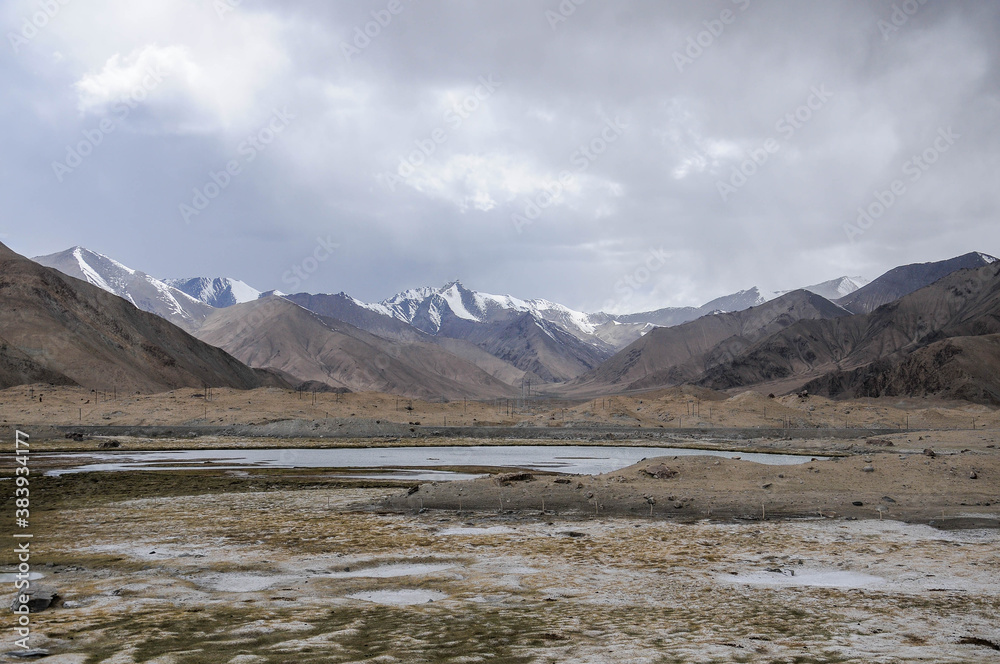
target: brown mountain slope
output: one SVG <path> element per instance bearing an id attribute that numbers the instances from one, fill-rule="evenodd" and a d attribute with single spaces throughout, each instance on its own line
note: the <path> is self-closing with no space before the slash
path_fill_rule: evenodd
<path id="1" fill-rule="evenodd" d="M 997 366 L 1000 361 L 1000 334 L 971 337 L 955 337 L 936 342 L 915 351 L 900 360 L 878 360 L 866 366 L 847 372 L 832 372 L 807 384 L 804 388 L 811 393 L 837 398 L 846 398 L 916 396 L 934 396 L 950 399 L 957 399 L 992 405 L 1000 405 L 1000 373 Z"/>
<path id="2" fill-rule="evenodd" d="M 700 376 L 706 369 L 731 359 L 757 340 L 764 338 L 803 319 L 828 319 L 850 314 L 826 299 L 807 291 L 798 290 L 753 308 L 737 312 L 710 315 L 674 327 L 654 329 L 594 370 L 567 385 L 563 391 L 567 394 L 580 395 L 678 385 Z"/>
<path id="3" fill-rule="evenodd" d="M 419 341 L 428 341 L 434 337 L 404 322 L 364 307 L 345 293 L 331 294 L 320 294 L 299 293 L 282 296 L 287 300 L 321 316 L 340 321 L 385 339 L 410 342 Z"/>
<path id="4" fill-rule="evenodd" d="M 582 341 L 555 324 L 538 318 L 530 313 L 519 313 L 487 324 L 468 325 L 463 338 L 505 362 L 544 381 L 557 382 L 572 379 L 598 366 L 602 361 L 610 356 L 609 352 Z"/>
<path id="5" fill-rule="evenodd" d="M 954 272 L 965 269 L 975 269 L 997 262 L 994 257 L 977 252 L 972 252 L 967 254 L 943 261 L 907 265 L 894 268 L 866 285 L 837 301 L 837 303 L 855 314 L 869 313 L 882 306 L 932 284 Z"/>
<path id="6" fill-rule="evenodd" d="M 221 350 L 205 344 L 158 316 L 138 310 L 127 301 L 89 284 L 33 262 L 0 244 L 0 335 L 19 353 L 7 353 L 6 381 L 35 380 L 39 368 L 89 388 L 153 392 L 182 387 L 197 387 L 205 384 L 222 387 L 251 388 L 260 386 L 266 379 Z M 22 365 L 25 354 L 37 367 Z M 19 376 L 19 363 L 29 373 Z"/>
<path id="7" fill-rule="evenodd" d="M 513 389 L 471 363 L 428 343 L 386 340 L 337 320 L 320 316 L 282 298 L 272 296 L 214 311 L 198 331 L 199 337 L 208 343 L 217 344 L 251 366 L 276 369 L 302 380 L 312 380 L 357 391 L 377 391 L 430 399 L 471 397 L 484 398 L 513 394 Z"/>
<path id="8" fill-rule="evenodd" d="M 352 298 L 343 293 L 314 295 L 306 293 L 282 296 L 287 300 L 319 315 L 340 321 L 385 339 L 404 342 L 420 342 L 438 345 L 453 355 L 471 362 L 496 378 L 510 385 L 518 385 L 525 375 L 524 371 L 461 338 L 453 338 L 446 336 L 435 336 L 422 331 L 407 323 L 363 307 Z"/>
<path id="9" fill-rule="evenodd" d="M 899 361 L 907 354 L 946 338 L 961 336 L 976 336 L 1000 333 L 1000 263 L 976 269 L 954 272 L 934 284 L 877 309 L 873 313 L 820 321 L 802 321 L 750 346 L 730 361 L 711 368 L 697 383 L 703 386 L 718 389 L 745 387 L 779 379 L 796 379 L 802 384 L 829 372 L 854 370 L 880 360 Z M 992 365 L 1000 369 L 998 359 Z"/>
<path id="10" fill-rule="evenodd" d="M 585 341 L 566 330 L 560 322 L 539 318 L 529 313 L 494 308 L 479 312 L 483 320 L 471 320 L 454 315 L 447 304 L 439 321 L 430 312 L 431 300 L 422 302 L 412 325 L 361 306 L 357 301 L 343 293 L 332 295 L 312 295 L 301 293 L 284 297 L 313 312 L 339 320 L 384 338 L 395 340 L 434 342 L 471 361 L 505 382 L 518 382 L 526 373 L 532 375 L 532 380 L 557 381 L 567 380 L 595 367 L 612 354 L 612 348 L 597 335 Z M 466 347 L 451 343 L 448 339 L 475 345 L 501 362 L 490 361 Z M 457 284 L 451 284 L 462 297 L 472 298 L 474 294 Z M 553 311 L 552 316 L 559 318 L 559 311 Z M 470 308 L 480 306 L 469 302 Z"/>
<path id="11" fill-rule="evenodd" d="M 50 383 L 60 385 L 75 385 L 74 381 L 57 372 L 49 370 L 35 362 L 28 354 L 11 345 L 5 339 L 0 339 L 0 389 L 4 389 L 18 385 L 37 383 Z"/>
<path id="12" fill-rule="evenodd" d="M 522 379 L 532 380 L 533 385 L 542 381 L 536 376 L 518 368 L 512 364 L 493 355 L 478 346 L 466 340 L 443 337 L 432 337 L 430 342 L 442 348 L 449 353 L 474 364 L 484 371 L 502 382 L 512 386 L 520 386 Z"/>

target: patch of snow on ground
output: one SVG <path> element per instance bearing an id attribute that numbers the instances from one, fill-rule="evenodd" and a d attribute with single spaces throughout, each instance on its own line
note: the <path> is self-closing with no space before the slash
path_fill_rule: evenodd
<path id="1" fill-rule="evenodd" d="M 394 578 L 406 576 L 418 576 L 427 575 L 453 568 L 454 564 L 395 564 L 377 567 L 330 573 L 322 576 L 333 578 Z"/>
<path id="2" fill-rule="evenodd" d="M 508 534 L 517 533 L 514 529 L 503 526 L 495 526 L 493 527 L 478 528 L 476 527 L 457 527 L 441 530 L 436 534 L 444 536 L 469 535 L 487 535 Z"/>
<path id="3" fill-rule="evenodd" d="M 264 575 L 240 573 L 221 573 L 202 577 L 194 580 L 200 585 L 221 592 L 255 592 L 268 589 L 275 585 L 292 581 L 296 577 L 279 575 Z"/>
<path id="4" fill-rule="evenodd" d="M 797 586 L 852 589 L 869 588 L 876 588 L 885 584 L 886 580 L 880 577 L 855 572 L 835 570 L 806 570 L 789 570 L 781 572 L 762 571 L 733 576 L 724 576 L 718 578 L 729 583 L 763 586 Z"/>

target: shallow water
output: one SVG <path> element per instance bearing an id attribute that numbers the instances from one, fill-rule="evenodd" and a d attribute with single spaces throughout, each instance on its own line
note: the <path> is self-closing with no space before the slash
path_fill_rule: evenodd
<path id="1" fill-rule="evenodd" d="M 14 583 L 19 580 L 19 575 L 16 573 L 0 573 L 0 583 L 8 584 L 9 583 Z M 32 581 L 44 578 L 43 574 L 36 572 L 30 572 L 28 575 L 28 580 Z"/>
<path id="2" fill-rule="evenodd" d="M 769 465 L 794 465 L 821 458 L 797 455 L 767 454 L 666 447 L 558 446 L 441 446 L 433 447 L 343 448 L 323 449 L 190 450 L 147 452 L 67 453 L 39 455 L 43 460 L 62 464 L 77 461 L 78 465 L 49 472 L 53 475 L 78 472 L 153 470 L 183 470 L 197 468 L 236 470 L 251 468 L 351 468 L 378 470 L 377 478 L 429 480 L 468 479 L 472 475 L 433 470 L 442 467 L 492 467 L 546 471 L 571 474 L 596 475 L 621 469 L 647 458 L 663 456 L 709 456 L 733 458 Z M 369 475 L 350 475 L 350 477 L 373 477 Z"/>

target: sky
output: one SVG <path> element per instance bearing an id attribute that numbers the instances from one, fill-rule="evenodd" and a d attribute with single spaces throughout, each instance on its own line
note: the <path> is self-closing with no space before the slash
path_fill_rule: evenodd
<path id="1" fill-rule="evenodd" d="M 341 292 L 374 302 L 404 289 L 458 280 L 479 291 L 553 300 L 580 310 L 626 312 L 698 304 L 741 289 L 786 290 L 845 275 L 873 278 L 896 265 L 943 259 L 975 250 L 1000 255 L 1000 3 L 931 0 L 809 2 L 794 0 L 635 1 L 559 0 L 450 1 L 414 0 L 256 2 L 247 0 L 4 0 L 0 7 L 4 44 L 0 45 L 0 196 L 5 204 L 0 241 L 28 257 L 82 245 L 158 277 L 231 276 L 262 290 Z"/>

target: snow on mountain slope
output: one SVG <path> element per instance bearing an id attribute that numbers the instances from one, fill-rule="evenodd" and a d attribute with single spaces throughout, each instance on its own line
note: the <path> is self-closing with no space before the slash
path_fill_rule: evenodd
<path id="1" fill-rule="evenodd" d="M 589 315 L 543 299 L 525 300 L 508 295 L 497 295 L 469 290 L 458 281 L 453 281 L 440 288 L 425 287 L 406 290 L 378 303 L 365 303 L 355 300 L 358 305 L 411 324 L 430 334 L 437 334 L 449 316 L 474 323 L 487 323 L 512 313 L 532 313 L 538 320 L 557 324 L 577 336 L 592 336 L 596 328 Z"/>
<path id="2" fill-rule="evenodd" d="M 78 246 L 58 253 L 31 259 L 44 266 L 56 269 L 66 275 L 80 279 L 125 299 L 141 310 L 156 314 L 188 330 L 195 328 L 213 308 L 167 283 L 96 252 Z"/>
<path id="3" fill-rule="evenodd" d="M 671 327 L 695 320 L 703 316 L 718 313 L 725 313 L 742 311 L 762 304 L 774 298 L 763 295 L 757 287 L 748 289 L 714 299 L 699 307 L 670 307 L 657 310 L 631 314 L 613 315 L 607 316 L 613 321 L 624 324 L 633 324 L 652 325 L 662 327 Z"/>
<path id="4" fill-rule="evenodd" d="M 457 333 L 453 328 L 469 324 L 489 324 L 521 314 L 531 314 L 538 322 L 556 325 L 581 341 L 602 350 L 618 349 L 641 337 L 655 326 L 676 325 L 711 313 L 739 311 L 762 304 L 768 300 L 756 287 L 718 298 L 700 307 L 668 308 L 651 312 L 623 315 L 582 312 L 545 299 L 523 299 L 508 295 L 498 295 L 470 290 L 456 280 L 439 288 L 427 287 L 409 289 L 377 303 L 366 303 L 350 298 L 359 306 L 409 324 L 428 334 L 449 336 Z"/>
<path id="5" fill-rule="evenodd" d="M 871 313 L 880 306 L 890 303 L 948 276 L 958 270 L 979 268 L 994 263 L 997 258 L 980 252 L 971 252 L 964 255 L 941 261 L 910 264 L 893 268 L 870 283 L 842 298 L 838 303 L 854 313 Z"/>
<path id="6" fill-rule="evenodd" d="M 256 300 L 261 296 L 261 292 L 242 281 L 235 279 L 223 277 L 214 278 L 196 277 L 194 278 L 172 279 L 164 280 L 167 284 L 180 290 L 192 297 L 213 307 L 222 308 Z"/>
<path id="7" fill-rule="evenodd" d="M 858 290 L 869 283 L 870 280 L 860 277 L 850 277 L 845 276 L 805 287 L 803 289 L 831 300 L 836 300 L 846 296 Z M 793 291 L 779 291 L 775 293 L 775 297 L 788 293 Z"/>

